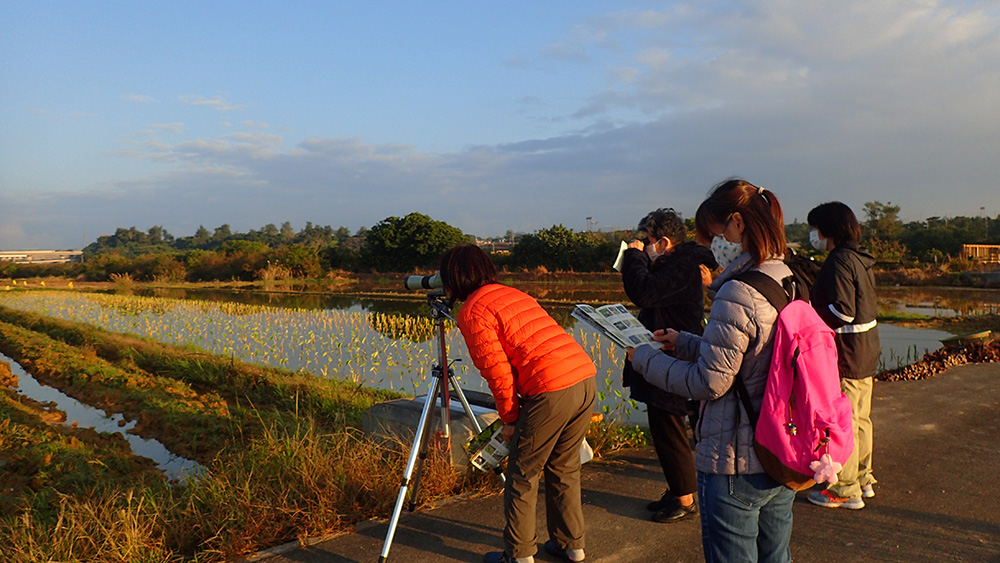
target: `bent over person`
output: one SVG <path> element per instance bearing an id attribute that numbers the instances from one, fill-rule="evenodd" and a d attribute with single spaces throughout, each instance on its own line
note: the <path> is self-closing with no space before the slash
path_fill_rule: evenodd
<path id="1" fill-rule="evenodd" d="M 504 551 L 485 554 L 486 563 L 508 562 L 531 563 L 536 550 L 536 505 L 539 480 L 544 473 L 547 529 L 549 537 L 544 546 L 547 552 L 566 561 L 584 561 L 584 527 L 580 483 L 580 447 L 587 431 L 596 394 L 596 368 L 584 350 L 531 296 L 497 282 L 497 270 L 488 255 L 474 244 L 459 245 L 445 252 L 440 261 L 441 280 L 451 301 L 464 301 L 456 318 L 473 362 L 486 380 L 497 404 L 497 411 L 504 425 L 501 433 L 510 446 L 504 494 Z"/>

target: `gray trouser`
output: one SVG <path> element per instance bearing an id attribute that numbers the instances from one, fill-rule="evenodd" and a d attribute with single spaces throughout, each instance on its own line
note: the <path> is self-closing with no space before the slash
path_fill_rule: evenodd
<path id="1" fill-rule="evenodd" d="M 506 523 L 504 534 L 504 550 L 514 558 L 534 556 L 538 541 L 536 535 L 536 505 L 539 478 L 544 474 L 547 529 L 549 536 L 560 547 L 567 549 L 584 549 L 584 522 L 582 508 L 580 482 L 580 445 L 588 429 L 596 393 L 595 379 L 590 377 L 568 388 L 523 398 L 513 440 L 513 446 L 508 462 L 504 500 Z"/>

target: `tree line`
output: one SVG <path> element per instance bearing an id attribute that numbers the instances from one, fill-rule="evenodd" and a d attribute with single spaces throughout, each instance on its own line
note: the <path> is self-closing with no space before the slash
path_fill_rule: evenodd
<path id="1" fill-rule="evenodd" d="M 621 241 L 634 237 L 631 231 L 578 232 L 559 224 L 517 237 L 511 232 L 497 239 L 479 240 L 446 223 L 416 212 L 402 217 L 389 217 L 368 228 L 362 227 L 353 233 L 345 227 L 316 226 L 309 222 L 298 232 L 287 222 L 278 227 L 272 224 L 241 234 L 225 224 L 210 231 L 202 226 L 190 237 L 175 237 L 159 225 L 143 231 L 134 228 L 118 228 L 114 234 L 102 236 L 83 250 L 83 263 L 41 265 L 29 264 L 5 264 L 0 271 L 5 278 L 54 275 L 78 277 L 93 281 L 104 281 L 124 276 L 137 281 L 243 281 L 320 278 L 334 271 L 408 273 L 435 270 L 439 255 L 456 243 L 477 242 L 491 249 L 510 246 L 492 254 L 501 269 L 591 272 L 609 271 Z M 863 242 L 881 262 L 895 264 L 951 264 L 956 270 L 969 267 L 960 257 L 962 244 L 1000 244 L 1000 217 L 931 217 L 924 221 L 904 223 L 899 218 L 900 206 L 876 201 L 864 204 Z M 785 226 L 788 240 L 810 255 L 818 254 L 808 247 L 808 224 L 796 222 Z M 693 220 L 688 218 L 689 236 L 693 238 Z"/>

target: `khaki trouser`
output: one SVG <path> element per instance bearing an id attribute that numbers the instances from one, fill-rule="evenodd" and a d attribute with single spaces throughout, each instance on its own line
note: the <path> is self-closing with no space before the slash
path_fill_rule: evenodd
<path id="1" fill-rule="evenodd" d="M 580 446 L 589 426 L 596 390 L 595 379 L 590 377 L 566 389 L 523 398 L 513 440 L 513 446 L 508 462 L 504 500 L 506 523 L 504 534 L 505 551 L 514 558 L 534 556 L 538 541 L 536 535 L 536 506 L 539 479 L 544 472 L 547 529 L 549 536 L 559 547 L 567 549 L 584 549 L 584 528 L 580 484 Z"/>
<path id="2" fill-rule="evenodd" d="M 873 428 L 871 417 L 871 406 L 874 378 L 870 377 L 862 379 L 841 379 L 841 389 L 851 401 L 853 412 L 853 423 L 855 448 L 838 475 L 838 482 L 828 488 L 831 493 L 840 497 L 855 498 L 861 496 L 861 489 L 876 482 L 872 472 Z"/>

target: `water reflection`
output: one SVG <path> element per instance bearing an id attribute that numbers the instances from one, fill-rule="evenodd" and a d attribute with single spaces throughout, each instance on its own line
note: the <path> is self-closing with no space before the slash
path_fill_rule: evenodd
<path id="1" fill-rule="evenodd" d="M 134 454 L 152 459 L 168 478 L 184 480 L 188 477 L 202 475 L 206 469 L 195 461 L 173 454 L 159 440 L 143 438 L 128 432 L 136 426 L 136 421 L 125 421 L 122 414 L 116 412 L 110 416 L 104 411 L 82 403 L 54 388 L 40 383 L 31 375 L 27 373 L 19 363 L 0 353 L 0 361 L 10 364 L 12 373 L 18 376 L 18 385 L 16 392 L 44 404 L 53 404 L 66 415 L 65 425 L 71 425 L 75 422 L 82 427 L 105 433 L 116 433 L 122 435 L 129 444 Z"/>
<path id="2" fill-rule="evenodd" d="M 932 287 L 933 288 L 913 287 L 878 287 L 880 313 L 889 314 L 896 312 L 934 317 L 945 317 L 996 314 L 1000 313 L 1000 291 L 987 289 Z"/>

